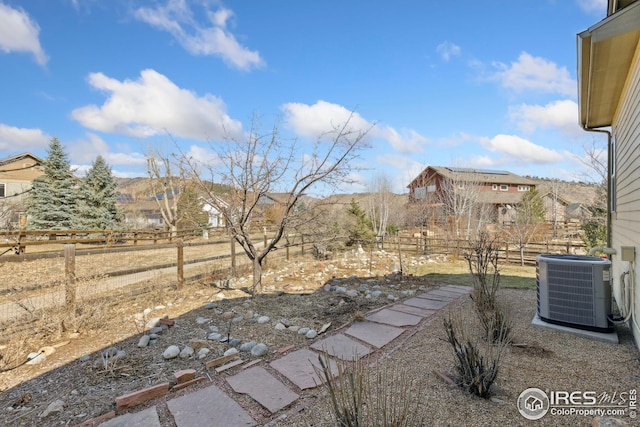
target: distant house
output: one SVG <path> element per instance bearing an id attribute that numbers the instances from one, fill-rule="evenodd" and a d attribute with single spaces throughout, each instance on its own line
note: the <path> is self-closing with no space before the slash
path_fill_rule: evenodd
<path id="1" fill-rule="evenodd" d="M 219 208 L 220 207 L 228 208 L 229 204 L 220 198 L 216 198 L 215 204 L 205 198 L 201 197 L 202 206 L 204 211 L 208 213 L 208 226 L 211 228 L 218 228 L 226 226 L 226 222 L 223 213 Z"/>
<path id="2" fill-rule="evenodd" d="M 23 153 L 18 155 L 6 158 L 0 159 L 0 228 L 14 228 L 19 225 L 20 217 L 25 215 L 25 209 L 24 202 L 28 193 L 32 186 L 32 182 L 35 178 L 44 174 L 43 161 L 38 157 L 29 153 Z"/>
<path id="3" fill-rule="evenodd" d="M 608 175 L 608 233 L 607 252 L 611 253 L 612 269 L 611 273 L 613 296 L 624 315 L 629 314 L 629 325 L 637 344 L 640 337 L 640 285 L 640 270 L 637 266 L 640 248 L 640 156 L 640 0 L 608 0 L 607 17 L 577 35 L 578 90 L 579 100 L 579 124 L 587 131 L 598 131 L 607 135 L 609 160 Z"/>
<path id="4" fill-rule="evenodd" d="M 18 155 L 2 159 L 0 159 L 0 198 L 22 198 L 28 191 L 31 188 L 33 179 L 44 174 L 43 165 L 43 161 L 36 156 L 29 153 L 24 153 Z"/>
<path id="5" fill-rule="evenodd" d="M 477 202 L 490 207 L 492 220 L 500 222 L 512 221 L 515 210 L 511 209 L 521 200 L 523 194 L 536 187 L 536 181 L 506 171 L 434 166 L 429 166 L 420 173 L 408 186 L 410 203 L 429 203 L 435 208 L 445 200 L 445 191 L 463 191 L 471 186 L 477 191 Z"/>

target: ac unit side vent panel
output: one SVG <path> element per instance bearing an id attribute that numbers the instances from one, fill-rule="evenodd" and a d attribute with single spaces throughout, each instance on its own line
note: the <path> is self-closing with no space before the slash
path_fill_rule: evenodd
<path id="1" fill-rule="evenodd" d="M 612 331 L 612 326 L 608 319 L 611 312 L 611 297 L 609 275 L 610 261 L 594 257 L 567 255 L 540 255 L 537 259 L 537 294 L 538 314 L 544 321 L 561 324 L 578 328 L 599 331 Z"/>

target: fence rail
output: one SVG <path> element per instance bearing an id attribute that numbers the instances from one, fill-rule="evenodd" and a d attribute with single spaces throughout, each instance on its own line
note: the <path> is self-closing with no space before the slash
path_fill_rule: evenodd
<path id="1" fill-rule="evenodd" d="M 244 275 L 250 272 L 251 264 L 244 252 L 226 232 L 211 233 L 206 239 L 193 233 L 170 235 L 149 232 L 149 241 L 142 243 L 140 231 L 119 232 L 125 243 L 109 245 L 88 244 L 85 235 L 91 235 L 90 231 L 56 231 L 39 232 L 25 231 L 26 245 L 31 245 L 43 238 L 41 245 L 50 244 L 46 251 L 0 256 L 0 272 L 5 279 L 0 285 L 0 324 L 51 307 L 59 307 L 102 296 L 135 295 L 152 290 L 154 286 L 180 286 L 192 280 L 223 281 L 235 275 Z M 469 247 L 467 239 L 455 240 L 431 236 L 396 236 L 365 246 L 367 250 L 384 250 L 388 252 L 399 252 L 403 255 L 443 255 L 461 258 Z M 290 235 L 267 258 L 268 264 L 278 259 L 296 258 L 308 254 L 326 258 L 336 257 L 336 253 L 330 242 L 312 242 L 299 235 Z M 529 243 L 523 250 L 524 264 L 534 265 L 537 255 L 544 253 L 584 253 L 585 249 L 581 241 L 567 240 Z M 499 252 L 500 262 L 520 263 L 520 250 L 513 243 L 501 242 Z M 267 235 L 261 230 L 253 236 L 255 241 L 267 243 Z M 12 237 L 9 232 L 1 232 L 0 237 Z M 57 240 L 51 240 L 43 236 L 55 235 Z"/>

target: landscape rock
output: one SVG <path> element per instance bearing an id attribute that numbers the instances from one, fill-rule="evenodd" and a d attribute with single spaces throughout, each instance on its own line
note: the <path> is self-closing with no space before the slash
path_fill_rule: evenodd
<path id="1" fill-rule="evenodd" d="M 194 349 L 193 348 L 189 346 L 185 346 L 179 354 L 180 358 L 184 358 L 183 359 L 191 357 L 194 353 Z"/>
<path id="2" fill-rule="evenodd" d="M 231 347 L 233 348 L 230 348 L 226 351 L 225 351 L 223 355 L 226 356 L 228 356 L 233 355 L 238 353 L 238 349 Z"/>
<path id="3" fill-rule="evenodd" d="M 242 340 L 237 338 L 231 338 L 229 342 L 229 345 L 232 347 L 236 347 L 240 344 Z"/>
<path id="4" fill-rule="evenodd" d="M 308 334 L 306 333 L 310 331 L 310 328 L 308 327 L 303 327 L 298 330 L 298 334 L 303 335 Z"/>
<path id="5" fill-rule="evenodd" d="M 113 357 L 117 357 L 117 356 L 119 349 L 116 347 L 112 347 L 105 349 L 102 353 L 102 357 L 106 359 Z"/>
<path id="6" fill-rule="evenodd" d="M 257 321 L 259 324 L 263 324 L 268 322 L 270 321 L 270 317 L 268 316 L 260 316 Z"/>
<path id="7" fill-rule="evenodd" d="M 200 348 L 202 349 L 198 350 L 197 355 L 199 359 L 203 359 L 204 358 L 209 354 L 210 350 L 209 348 Z"/>
<path id="8" fill-rule="evenodd" d="M 145 324 L 146 328 L 151 329 L 156 327 L 159 326 L 160 322 L 160 318 L 152 318 Z"/>
<path id="9" fill-rule="evenodd" d="M 167 360 L 170 359 L 176 358 L 180 355 L 180 351 L 179 347 L 175 345 L 170 345 L 172 346 L 167 347 L 163 353 L 163 358 Z"/>
<path id="10" fill-rule="evenodd" d="M 245 343 L 244 343 L 239 347 L 240 352 L 247 352 L 252 350 L 252 348 L 256 346 L 258 342 L 254 341 L 250 341 Z"/>
<path id="11" fill-rule="evenodd" d="M 51 402 L 45 410 L 45 411 L 40 414 L 39 417 L 41 418 L 45 418 L 52 414 L 56 414 L 62 412 L 64 409 L 65 403 L 61 400 L 56 400 L 52 402 Z"/>
<path id="12" fill-rule="evenodd" d="M 311 339 L 316 338 L 318 334 L 316 330 L 311 329 L 305 334 L 306 338 Z"/>
<path id="13" fill-rule="evenodd" d="M 223 337 L 222 336 L 220 333 L 218 333 L 214 332 L 214 333 L 209 334 L 207 337 L 208 340 L 218 340 Z"/>
<path id="14" fill-rule="evenodd" d="M 218 304 L 215 302 L 210 302 L 204 305 L 205 310 L 206 309 L 213 309 L 218 307 Z"/>
<path id="15" fill-rule="evenodd" d="M 286 328 L 287 327 L 283 324 L 279 322 L 275 325 L 275 329 L 278 330 L 285 330 Z"/>
<path id="16" fill-rule="evenodd" d="M 144 335 L 141 337 L 140 338 L 138 343 L 137 346 L 142 348 L 148 346 L 150 340 L 150 336 L 148 335 Z"/>
<path id="17" fill-rule="evenodd" d="M 149 331 L 150 334 L 157 334 L 161 333 L 164 329 L 163 330 L 162 326 L 158 326 L 151 328 Z"/>
<path id="18" fill-rule="evenodd" d="M 244 316 L 243 315 L 239 315 L 235 317 L 232 320 L 231 319 L 232 323 L 236 323 L 241 321 L 244 320 Z"/>
<path id="19" fill-rule="evenodd" d="M 262 356 L 267 353 L 268 348 L 266 344 L 263 343 L 259 343 L 254 346 L 251 350 L 251 355 L 255 357 L 259 357 Z"/>
<path id="20" fill-rule="evenodd" d="M 28 354 L 27 358 L 29 361 L 25 364 L 30 365 L 40 364 L 43 363 L 46 359 L 46 357 L 44 353 L 37 352 L 33 352 Z"/>
<path id="21" fill-rule="evenodd" d="M 287 327 L 291 326 L 292 324 L 292 323 L 289 319 L 285 318 L 281 318 L 280 321 L 280 323 Z"/>
<path id="22" fill-rule="evenodd" d="M 210 321 L 210 319 L 205 318 L 201 316 L 198 316 L 195 321 L 199 325 L 206 323 Z"/>

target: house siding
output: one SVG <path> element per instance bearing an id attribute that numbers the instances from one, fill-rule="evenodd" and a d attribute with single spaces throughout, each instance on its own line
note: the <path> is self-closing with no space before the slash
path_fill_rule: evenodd
<path id="1" fill-rule="evenodd" d="M 620 281 L 621 274 L 630 271 L 634 271 L 635 291 L 633 298 L 635 306 L 636 323 L 632 322 L 633 333 L 636 340 L 640 340 L 640 330 L 637 325 L 640 312 L 640 269 L 637 264 L 640 259 L 640 139 L 640 42 L 636 47 L 633 63 L 626 81 L 622 96 L 614 117 L 612 128 L 615 144 L 615 191 L 612 195 L 615 199 L 615 210 L 612 215 L 612 247 L 616 249 L 618 262 L 612 263 L 613 275 L 613 292 L 615 300 L 620 304 L 622 288 Z M 620 260 L 621 246 L 634 246 L 636 252 L 634 268 L 630 269 L 630 263 Z"/>

